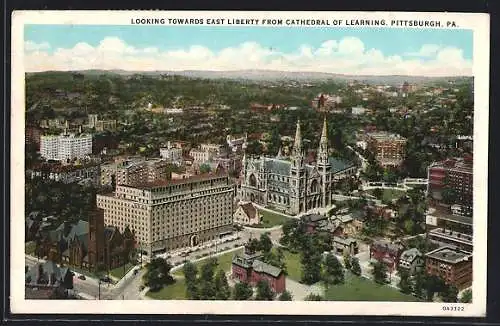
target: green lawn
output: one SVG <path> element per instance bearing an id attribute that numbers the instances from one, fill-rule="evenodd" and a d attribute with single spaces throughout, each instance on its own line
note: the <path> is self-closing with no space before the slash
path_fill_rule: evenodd
<path id="1" fill-rule="evenodd" d="M 284 249 L 286 268 L 287 272 L 287 276 L 293 280 L 299 282 L 301 279 L 302 274 L 302 270 L 301 257 L 299 253 L 293 253 L 289 251 L 285 250 Z"/>
<path id="2" fill-rule="evenodd" d="M 35 253 L 36 245 L 34 241 L 30 241 L 25 243 L 25 254 L 33 255 Z"/>
<path id="3" fill-rule="evenodd" d="M 393 189 L 382 189 L 382 197 L 381 199 L 385 201 L 391 201 L 394 199 L 398 199 L 404 195 L 406 194 L 406 192 L 401 190 Z M 367 192 L 371 194 L 372 195 L 374 195 L 375 191 L 375 189 L 372 189 Z"/>
<path id="4" fill-rule="evenodd" d="M 231 270 L 231 265 L 233 257 L 236 254 L 242 253 L 244 249 L 240 249 L 222 255 L 217 257 L 218 263 L 219 264 L 217 269 L 224 269 L 222 270 L 227 271 Z M 198 267 L 198 271 L 202 265 L 208 261 L 208 258 L 201 261 L 195 262 L 194 264 Z M 183 276 L 183 273 L 182 268 L 173 273 L 174 276 Z"/>
<path id="5" fill-rule="evenodd" d="M 399 291 L 398 290 L 386 285 L 380 285 L 368 279 L 354 275 L 348 272 L 346 272 L 345 284 L 330 286 L 325 292 L 325 300 L 336 301 L 383 301 L 406 302 L 410 301 L 415 302 L 419 301 L 419 299 L 413 296 L 404 294 Z"/>
<path id="6" fill-rule="evenodd" d="M 146 295 L 152 299 L 161 300 L 186 300 L 186 288 L 184 279 L 177 279 L 175 283 L 167 286 L 164 286 L 161 290 L 156 292 L 148 291 Z"/>
<path id="7" fill-rule="evenodd" d="M 124 277 L 133 267 L 134 269 L 134 265 L 127 263 L 125 266 L 125 268 L 123 265 L 114 269 L 110 270 L 109 275 L 110 273 L 110 276 L 120 279 Z"/>
<path id="8" fill-rule="evenodd" d="M 263 228 L 270 228 L 275 226 L 284 224 L 285 222 L 289 220 L 290 219 L 282 215 L 264 210 L 258 210 L 259 214 L 263 215 L 262 216 L 262 220 L 261 223 L 256 225 L 252 225 L 252 227 Z"/>

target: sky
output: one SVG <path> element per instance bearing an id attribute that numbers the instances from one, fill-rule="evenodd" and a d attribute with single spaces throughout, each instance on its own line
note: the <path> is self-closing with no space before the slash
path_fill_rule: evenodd
<path id="1" fill-rule="evenodd" d="M 254 69 L 350 74 L 389 75 L 397 74 L 427 76 L 445 76 L 472 75 L 472 61 L 473 37 L 472 30 L 364 28 L 281 27 L 277 28 L 244 26 L 230 28 L 226 26 L 121 26 L 105 25 L 101 26 L 83 25 L 26 25 L 25 30 L 24 63 L 27 72 L 55 70 L 117 69 L 139 71 L 163 70 L 168 71 L 191 70 L 205 70 L 220 71 Z"/>

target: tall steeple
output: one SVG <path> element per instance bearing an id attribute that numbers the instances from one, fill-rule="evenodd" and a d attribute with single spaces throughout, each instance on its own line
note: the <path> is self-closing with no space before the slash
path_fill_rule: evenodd
<path id="1" fill-rule="evenodd" d="M 327 132 L 328 134 L 327 128 L 327 124 L 326 117 L 325 115 L 323 123 L 323 127 L 320 140 L 318 152 L 317 161 L 318 165 L 326 165 L 328 162 L 328 139 Z"/>
<path id="2" fill-rule="evenodd" d="M 300 123 L 300 119 L 297 121 L 295 138 L 294 142 L 294 146 L 293 151 L 294 149 L 294 155 L 302 155 L 303 153 L 303 149 L 302 140 Z"/>

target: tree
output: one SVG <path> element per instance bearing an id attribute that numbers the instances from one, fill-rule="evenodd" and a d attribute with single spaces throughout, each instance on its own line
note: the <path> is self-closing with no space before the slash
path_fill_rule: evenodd
<path id="1" fill-rule="evenodd" d="M 464 291 L 460 297 L 460 300 L 458 300 L 462 303 L 471 303 L 472 301 L 472 290 L 470 289 L 468 289 Z"/>
<path id="2" fill-rule="evenodd" d="M 451 285 L 445 285 L 443 290 L 440 292 L 440 296 L 443 301 L 445 302 L 456 303 L 458 300 L 458 290 L 455 286 Z"/>
<path id="3" fill-rule="evenodd" d="M 377 199 L 381 199 L 381 198 L 383 195 L 383 190 L 380 188 L 376 188 L 373 190 L 373 194 Z"/>
<path id="4" fill-rule="evenodd" d="M 231 292 L 225 272 L 221 269 L 219 269 L 215 277 L 215 286 L 216 290 L 215 299 L 218 300 L 228 300 L 231 294 Z"/>
<path id="5" fill-rule="evenodd" d="M 216 268 L 218 264 L 217 259 L 211 257 L 201 268 L 199 283 L 199 298 L 202 300 L 214 300 L 216 293 L 216 289 L 214 281 L 214 276 Z"/>
<path id="6" fill-rule="evenodd" d="M 275 296 L 274 292 L 271 288 L 267 280 L 261 280 L 257 283 L 257 287 L 256 300 L 265 301 L 270 301 L 274 300 Z"/>
<path id="7" fill-rule="evenodd" d="M 174 283 L 174 280 L 170 273 L 172 266 L 168 261 L 162 258 L 155 258 L 146 265 L 146 272 L 143 277 L 146 286 L 147 286 L 153 291 L 157 291 L 161 289 L 165 285 Z"/>
<path id="8" fill-rule="evenodd" d="M 375 282 L 382 284 L 388 283 L 387 282 L 387 273 L 388 269 L 386 265 L 380 262 L 376 262 L 373 264 L 372 273 Z"/>
<path id="9" fill-rule="evenodd" d="M 239 282 L 234 286 L 233 299 L 236 300 L 249 300 L 253 295 L 253 291 L 252 287 L 248 284 L 243 282 Z"/>
<path id="10" fill-rule="evenodd" d="M 269 253 L 271 250 L 273 246 L 272 241 L 270 238 L 268 233 L 265 233 L 261 234 L 259 242 L 259 250 L 260 250 L 264 253 Z"/>
<path id="11" fill-rule="evenodd" d="M 201 164 L 199 168 L 200 173 L 207 173 L 211 171 L 211 169 L 210 165 L 203 163 L 205 164 Z"/>
<path id="12" fill-rule="evenodd" d="M 346 252 L 343 257 L 344 265 L 346 270 L 350 270 L 352 266 L 352 258 L 348 252 Z"/>
<path id="13" fill-rule="evenodd" d="M 433 301 L 435 293 L 441 293 L 446 291 L 445 289 L 446 285 L 444 281 L 439 277 L 434 275 L 425 275 L 424 277 L 424 281 L 423 283 L 427 302 L 428 301 Z"/>
<path id="14" fill-rule="evenodd" d="M 413 278 L 413 291 L 416 297 L 422 298 L 424 289 L 424 283 L 425 279 L 424 274 L 422 271 L 418 271 Z"/>
<path id="15" fill-rule="evenodd" d="M 246 247 L 247 247 L 248 250 L 252 252 L 255 252 L 259 250 L 260 244 L 259 240 L 255 238 L 251 238 L 253 239 L 250 239 Z"/>
<path id="16" fill-rule="evenodd" d="M 400 280 L 398 284 L 398 286 L 400 289 L 402 293 L 408 294 L 412 293 L 411 283 L 409 277 L 409 273 L 405 270 L 400 270 L 399 272 Z"/>
<path id="17" fill-rule="evenodd" d="M 183 272 L 185 280 L 186 286 L 187 297 L 190 299 L 196 299 L 198 298 L 197 275 L 198 271 L 196 265 L 189 261 L 183 265 Z"/>
<path id="18" fill-rule="evenodd" d="M 305 301 L 323 301 L 323 297 L 321 295 L 317 294 L 314 294 L 312 293 L 310 294 L 305 297 Z"/>
<path id="19" fill-rule="evenodd" d="M 304 253 L 303 251 L 301 260 L 302 266 L 302 282 L 306 284 L 313 284 L 317 282 L 321 279 L 321 254 L 315 253 Z"/>
<path id="20" fill-rule="evenodd" d="M 352 273 L 358 276 L 362 275 L 361 274 L 361 268 L 359 263 L 359 259 L 356 257 L 355 256 L 352 260 L 352 265 L 351 269 Z"/>
<path id="21" fill-rule="evenodd" d="M 290 292 L 286 290 L 279 296 L 279 300 L 282 301 L 292 301 L 293 298 Z"/>
<path id="22" fill-rule="evenodd" d="M 330 253 L 326 256 L 323 271 L 323 280 L 327 286 L 331 284 L 339 284 L 344 282 L 344 271 L 342 266 L 335 255 Z"/>

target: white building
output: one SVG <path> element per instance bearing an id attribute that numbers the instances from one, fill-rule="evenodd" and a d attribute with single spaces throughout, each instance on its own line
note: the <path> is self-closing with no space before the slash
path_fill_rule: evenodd
<path id="1" fill-rule="evenodd" d="M 167 147 L 163 148 L 160 148 L 160 156 L 164 159 L 173 162 L 180 162 L 182 159 L 182 148 L 172 146 L 170 142 L 167 142 Z"/>
<path id="2" fill-rule="evenodd" d="M 365 114 L 366 110 L 366 108 L 358 106 L 359 107 L 352 107 L 351 111 L 352 115 L 360 115 Z"/>
<path id="3" fill-rule="evenodd" d="M 406 270 L 411 274 L 418 270 L 416 269 L 422 268 L 424 263 L 424 259 L 423 256 L 419 250 L 415 248 L 411 248 L 403 252 L 400 257 L 399 263 L 399 267 L 402 269 Z"/>
<path id="4" fill-rule="evenodd" d="M 64 160 L 76 158 L 83 158 L 92 153 L 92 136 L 84 134 L 77 135 L 73 134 L 64 134 L 60 135 L 47 135 L 41 136 L 40 143 L 40 152 L 42 157 L 49 160 L 63 161 Z"/>

